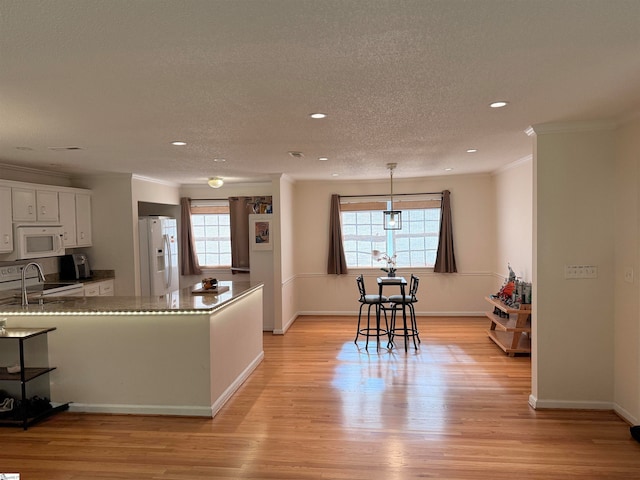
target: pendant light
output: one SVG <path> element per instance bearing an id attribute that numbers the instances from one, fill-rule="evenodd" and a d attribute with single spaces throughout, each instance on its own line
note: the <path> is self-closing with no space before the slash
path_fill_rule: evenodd
<path id="1" fill-rule="evenodd" d="M 388 163 L 387 166 L 390 172 L 390 210 L 385 210 L 383 213 L 383 224 L 384 230 L 402 230 L 402 224 L 401 211 L 393 209 L 393 173 L 397 165 L 396 163 Z"/>

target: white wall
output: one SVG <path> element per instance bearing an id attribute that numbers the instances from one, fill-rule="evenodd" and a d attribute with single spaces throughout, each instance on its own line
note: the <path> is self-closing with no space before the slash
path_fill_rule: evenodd
<path id="1" fill-rule="evenodd" d="M 134 225 L 133 220 L 131 175 L 115 175 L 86 176 L 78 179 L 81 187 L 92 189 L 92 237 L 93 247 L 86 249 L 90 260 L 92 269 L 107 269 L 115 271 L 115 295 L 134 295 L 135 289 L 137 258 L 133 243 L 134 235 L 134 226 L 137 230 L 137 220 Z"/>
<path id="2" fill-rule="evenodd" d="M 615 184 L 615 202 L 613 211 L 615 218 L 615 261 L 614 294 L 615 304 L 614 345 L 615 349 L 614 362 L 614 396 L 616 410 L 632 423 L 640 423 L 640 323 L 639 284 L 640 266 L 639 262 L 640 240 L 640 210 L 639 206 L 640 186 L 639 169 L 640 165 L 640 120 L 636 119 L 620 128 L 617 137 L 617 158 Z M 632 278 L 625 281 L 625 272 L 632 269 Z"/>
<path id="3" fill-rule="evenodd" d="M 533 207 L 532 203 L 533 195 L 532 190 L 533 186 L 532 157 L 512 163 L 494 174 L 496 225 L 496 242 L 495 247 L 496 261 L 495 270 L 498 281 L 496 291 L 500 288 L 508 274 L 508 264 L 510 264 L 517 276 L 527 282 L 532 282 L 532 251 Z"/>
<path id="4" fill-rule="evenodd" d="M 276 321 L 274 333 L 285 333 L 295 319 L 296 313 L 296 303 L 297 299 L 295 287 L 295 254 L 302 246 L 298 240 L 299 232 L 294 220 L 296 211 L 299 207 L 295 194 L 295 187 L 291 180 L 284 175 L 279 181 L 279 196 L 280 214 L 279 219 L 280 229 L 279 248 L 277 254 L 274 258 L 275 262 L 276 278 L 280 280 L 276 292 L 278 296 L 276 314 Z"/>
<path id="5" fill-rule="evenodd" d="M 496 220 L 493 204 L 493 182 L 490 175 L 471 175 L 467 176 L 449 176 L 412 179 L 394 179 L 394 193 L 407 193 L 438 192 L 448 188 L 451 192 L 453 227 L 458 274 L 434 274 L 431 269 L 412 269 L 421 279 L 418 304 L 416 309 L 418 314 L 458 315 L 481 315 L 487 308 L 483 297 L 493 292 L 495 283 L 493 273 L 495 262 Z M 295 285 L 298 313 L 317 314 L 357 314 L 359 305 L 355 277 L 361 273 L 365 273 L 365 282 L 369 291 L 375 289 L 375 278 L 381 274 L 379 268 L 353 269 L 346 275 L 327 275 L 329 209 L 331 193 L 345 195 L 374 194 L 386 194 L 389 190 L 389 181 L 383 180 L 355 182 L 298 182 L 294 185 L 295 265 L 296 274 Z M 399 275 L 412 273 L 399 269 Z"/>
<path id="6" fill-rule="evenodd" d="M 537 407 L 612 408 L 613 395 L 613 275 L 614 243 L 613 230 L 614 170 L 614 130 L 584 126 L 534 126 L 537 134 L 534 154 L 536 223 L 534 227 L 535 243 L 533 309 L 533 344 L 532 360 L 534 377 L 531 403 Z M 598 279 L 568 280 L 564 278 L 564 265 L 597 265 Z"/>

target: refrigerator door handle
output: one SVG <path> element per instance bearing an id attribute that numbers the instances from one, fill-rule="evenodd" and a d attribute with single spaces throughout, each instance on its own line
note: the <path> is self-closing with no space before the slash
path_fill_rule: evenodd
<path id="1" fill-rule="evenodd" d="M 165 283 L 165 288 L 169 288 L 172 276 L 171 250 L 170 245 L 169 237 L 166 233 L 163 237 L 165 248 L 165 253 L 164 251 L 165 259 L 165 265 L 168 263 L 168 268 L 165 266 L 165 276 L 166 274 Z"/>

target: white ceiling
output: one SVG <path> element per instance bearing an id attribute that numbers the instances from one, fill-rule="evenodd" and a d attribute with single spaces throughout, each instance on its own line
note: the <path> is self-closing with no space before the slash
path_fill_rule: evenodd
<path id="1" fill-rule="evenodd" d="M 126 172 L 181 184 L 201 184 L 217 174 L 232 182 L 260 181 L 282 172 L 295 179 L 357 179 L 388 178 L 387 162 L 398 162 L 395 178 L 492 171 L 531 154 L 532 141 L 524 132 L 528 126 L 541 123 L 624 119 L 640 110 L 640 0 L 98 0 L 0 0 L 0 163 L 67 172 Z M 500 110 L 487 107 L 493 100 L 508 100 L 509 106 Z M 329 114 L 325 120 L 311 120 L 308 115 L 317 111 Z M 305 153 L 301 160 L 288 155 L 289 150 Z M 188 146 L 172 147 L 172 140 L 185 140 Z M 55 150 L 51 147 L 81 147 L 76 150 Z"/>

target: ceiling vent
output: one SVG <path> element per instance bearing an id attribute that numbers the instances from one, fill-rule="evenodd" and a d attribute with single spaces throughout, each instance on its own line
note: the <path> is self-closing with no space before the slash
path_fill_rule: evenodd
<path id="1" fill-rule="evenodd" d="M 63 147 L 48 147 L 49 150 L 56 151 L 65 151 L 78 150 L 82 150 L 82 148 L 77 146 L 65 146 Z"/>

